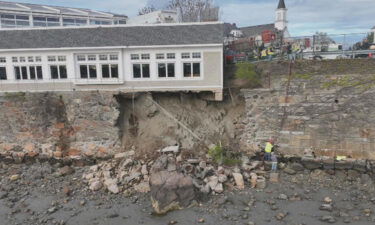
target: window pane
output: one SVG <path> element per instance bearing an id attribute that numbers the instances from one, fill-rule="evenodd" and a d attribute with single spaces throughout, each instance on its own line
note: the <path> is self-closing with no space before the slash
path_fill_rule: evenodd
<path id="1" fill-rule="evenodd" d="M 0 63 L 6 63 L 6 58 L 4 57 L 0 57 Z"/>
<path id="2" fill-rule="evenodd" d="M 166 77 L 166 64 L 162 63 L 161 63 L 159 64 L 158 65 L 158 76 L 161 77 Z"/>
<path id="3" fill-rule="evenodd" d="M 175 77 L 175 64 L 173 63 L 169 63 L 167 64 L 168 66 L 168 77 Z"/>
<path id="4" fill-rule="evenodd" d="M 59 78 L 58 71 L 58 67 L 54 65 L 52 66 L 50 66 L 51 76 L 52 79 L 58 79 Z"/>
<path id="5" fill-rule="evenodd" d="M 168 59 L 175 59 L 175 53 L 168 53 L 167 56 Z"/>
<path id="6" fill-rule="evenodd" d="M 80 65 L 80 77 L 83 79 L 88 78 L 88 74 L 87 65 Z"/>
<path id="7" fill-rule="evenodd" d="M 7 80 L 6 68 L 4 67 L 0 67 L 0 80 Z"/>
<path id="8" fill-rule="evenodd" d="M 184 77 L 191 77 L 191 63 L 184 63 L 183 65 Z"/>
<path id="9" fill-rule="evenodd" d="M 164 59 L 165 58 L 164 54 L 156 54 L 156 59 Z"/>
<path id="10" fill-rule="evenodd" d="M 90 78 L 97 78 L 97 74 L 96 65 L 89 65 L 89 70 Z"/>
<path id="11" fill-rule="evenodd" d="M 15 75 L 17 80 L 20 80 L 21 78 L 20 67 L 14 67 Z"/>
<path id="12" fill-rule="evenodd" d="M 141 77 L 145 78 L 149 78 L 150 77 L 150 73 L 149 64 L 142 64 L 142 74 L 143 76 Z"/>
<path id="13" fill-rule="evenodd" d="M 22 78 L 23 79 L 28 79 L 27 68 L 28 67 L 23 66 L 22 68 L 21 66 Z"/>
<path id="14" fill-rule="evenodd" d="M 200 63 L 193 63 L 193 77 L 200 77 Z"/>
<path id="15" fill-rule="evenodd" d="M 51 17 L 50 17 L 46 19 L 48 20 L 46 21 L 51 22 L 59 22 L 59 18 L 55 17 L 57 18 Z"/>
<path id="16" fill-rule="evenodd" d="M 17 15 L 16 14 L 16 19 L 19 20 L 29 20 L 29 16 Z"/>
<path id="17" fill-rule="evenodd" d="M 54 56 L 48 56 L 48 61 L 51 62 L 52 62 L 56 61 L 56 57 Z"/>
<path id="18" fill-rule="evenodd" d="M 19 58 L 20 62 L 26 62 L 26 61 L 25 57 L 21 57 Z"/>
<path id="19" fill-rule="evenodd" d="M 139 55 L 137 54 L 131 54 L 131 60 L 138 60 L 139 59 Z"/>
<path id="20" fill-rule="evenodd" d="M 42 61 L 40 56 L 36 56 L 35 59 L 36 62 L 41 62 Z"/>
<path id="21" fill-rule="evenodd" d="M 34 57 L 30 56 L 28 58 L 28 62 L 34 62 Z"/>
<path id="22" fill-rule="evenodd" d="M 37 73 L 37 79 L 43 79 L 42 66 L 38 66 L 36 67 Z"/>
<path id="23" fill-rule="evenodd" d="M 150 59 L 150 54 L 141 54 L 141 59 L 146 60 Z"/>
<path id="24" fill-rule="evenodd" d="M 108 55 L 99 55 L 99 59 L 104 61 L 108 60 Z"/>
<path id="25" fill-rule="evenodd" d="M 106 65 L 102 65 L 102 77 L 105 78 L 110 78 L 110 75 L 109 66 L 107 63 Z"/>
<path id="26" fill-rule="evenodd" d="M 193 58 L 201 58 L 201 53 L 193 53 L 192 56 L 193 54 Z"/>
<path id="27" fill-rule="evenodd" d="M 46 22 L 40 22 L 34 21 L 34 23 L 33 23 L 35 27 L 46 27 L 47 26 Z"/>
<path id="28" fill-rule="evenodd" d="M 183 59 L 190 58 L 190 53 L 182 53 L 182 57 Z"/>
<path id="29" fill-rule="evenodd" d="M 86 56 L 84 55 L 78 55 L 77 58 L 78 61 L 85 61 L 86 60 Z"/>
<path id="30" fill-rule="evenodd" d="M 29 26 L 29 22 L 27 21 L 16 21 L 16 25 L 20 27 L 21 26 Z"/>
<path id="31" fill-rule="evenodd" d="M 113 55 L 115 54 L 111 55 L 110 56 L 110 60 L 118 60 L 118 55 Z"/>
<path id="32" fill-rule="evenodd" d="M 111 74 L 112 78 L 118 78 L 118 65 L 117 64 L 113 64 L 112 66 L 111 64 Z"/>
<path id="33" fill-rule="evenodd" d="M 66 56 L 58 56 L 58 61 L 66 61 Z"/>
<path id="34" fill-rule="evenodd" d="M 44 17 L 35 17 L 34 15 L 33 20 L 36 21 L 40 21 L 45 22 L 46 20 L 46 18 Z"/>
<path id="35" fill-rule="evenodd" d="M 91 61 L 95 61 L 96 59 L 96 55 L 88 55 L 88 60 Z"/>
<path id="36" fill-rule="evenodd" d="M 66 79 L 67 77 L 67 70 L 65 65 L 60 65 L 59 68 L 60 75 L 60 79 Z"/>
<path id="37" fill-rule="evenodd" d="M 29 69 L 30 79 L 35 79 L 36 77 L 35 71 L 35 67 L 34 66 L 30 66 Z"/>
<path id="38" fill-rule="evenodd" d="M 141 65 L 139 64 L 133 64 L 133 77 L 136 78 L 140 78 L 141 76 Z"/>

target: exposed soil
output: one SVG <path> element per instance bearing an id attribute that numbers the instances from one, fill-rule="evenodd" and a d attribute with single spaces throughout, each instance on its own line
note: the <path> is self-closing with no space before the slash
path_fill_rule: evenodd
<path id="1" fill-rule="evenodd" d="M 326 218 L 337 224 L 349 223 L 354 224 L 375 224 L 375 189 L 372 178 L 368 174 L 348 173 L 337 171 L 335 175 L 330 175 L 318 169 L 312 172 L 306 170 L 291 176 L 281 172 L 279 183 L 273 184 L 267 181 L 267 186 L 264 190 L 256 189 L 250 189 L 248 185 L 244 191 L 236 191 L 231 187 L 226 187 L 226 191 L 223 195 L 210 196 L 200 204 L 192 208 L 172 212 L 164 216 L 153 216 L 148 194 L 138 194 L 128 197 L 123 194 L 112 195 L 104 191 L 94 192 L 89 191 L 86 184 L 82 183 L 82 173 L 86 168 L 75 168 L 75 172 L 67 169 L 64 174 L 60 164 L 51 165 L 47 163 L 35 163 L 31 165 L 22 164 L 16 165 L 0 165 L 0 224 L 28 224 L 32 225 L 45 224 L 93 225 L 98 224 L 127 224 L 132 225 L 136 224 L 161 225 L 172 224 L 171 220 L 184 225 L 197 224 L 239 224 L 243 225 L 248 224 L 266 225 L 273 224 L 327 224 L 321 220 L 323 216 L 331 216 Z M 332 211 L 320 210 L 324 197 L 332 198 Z"/>

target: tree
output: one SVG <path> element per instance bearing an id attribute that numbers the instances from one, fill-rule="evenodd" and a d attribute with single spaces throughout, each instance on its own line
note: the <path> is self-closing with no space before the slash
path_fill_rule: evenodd
<path id="1" fill-rule="evenodd" d="M 181 23 L 182 22 L 199 22 L 214 21 L 218 21 L 219 19 L 219 14 L 220 8 L 214 5 L 213 0 L 170 0 L 170 1 L 167 8 L 169 9 L 176 10 L 179 14 Z"/>
<path id="2" fill-rule="evenodd" d="M 146 6 L 142 8 L 138 11 L 138 15 L 143 15 L 156 11 L 156 8 L 153 6 Z"/>

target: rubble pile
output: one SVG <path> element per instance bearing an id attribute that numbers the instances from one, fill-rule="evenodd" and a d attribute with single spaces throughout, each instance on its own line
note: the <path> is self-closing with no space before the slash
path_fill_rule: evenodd
<path id="1" fill-rule="evenodd" d="M 183 159 L 179 151 L 178 146 L 170 146 L 160 151 L 161 155 L 158 160 L 146 162 L 141 160 L 134 160 L 134 151 L 117 154 L 113 159 L 90 167 L 83 175 L 84 182 L 87 182 L 89 189 L 93 191 L 106 190 L 115 194 L 122 192 L 130 195 L 136 192 L 146 193 L 151 191 L 150 183 L 152 175 L 164 171 L 172 177 L 179 177 L 179 174 L 190 177 L 195 188 L 199 192 L 207 194 L 214 193 L 222 193 L 225 188 L 243 190 L 248 183 L 252 188 L 265 188 L 266 183 L 264 167 L 260 161 L 250 161 L 248 157 L 242 157 L 242 165 L 233 167 L 217 166 L 209 160 L 197 159 Z"/>

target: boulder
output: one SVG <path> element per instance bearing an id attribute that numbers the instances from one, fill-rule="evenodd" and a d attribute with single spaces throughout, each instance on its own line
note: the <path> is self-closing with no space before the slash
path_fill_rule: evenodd
<path id="1" fill-rule="evenodd" d="M 231 175 L 233 175 L 236 185 L 238 189 L 243 190 L 245 188 L 244 181 L 243 177 L 241 173 L 234 173 Z"/>
<path id="2" fill-rule="evenodd" d="M 304 170 L 304 166 L 302 164 L 298 163 L 294 162 L 296 163 L 292 163 L 290 166 L 290 168 L 294 170 L 295 171 L 303 171 Z"/>
<path id="3" fill-rule="evenodd" d="M 152 205 L 154 209 L 157 214 L 164 214 L 172 210 L 181 209 L 190 205 L 195 198 L 195 193 L 193 181 L 191 177 L 182 174 L 175 171 L 171 172 L 167 171 L 159 171 L 151 174 L 150 178 L 151 196 Z"/>
<path id="4" fill-rule="evenodd" d="M 150 187 L 149 182 L 143 182 L 141 183 L 140 183 L 136 185 L 134 185 L 135 192 L 136 191 L 142 193 L 146 193 L 150 192 Z"/>

